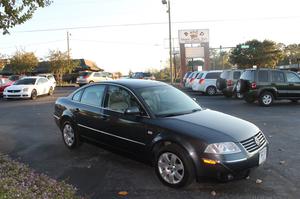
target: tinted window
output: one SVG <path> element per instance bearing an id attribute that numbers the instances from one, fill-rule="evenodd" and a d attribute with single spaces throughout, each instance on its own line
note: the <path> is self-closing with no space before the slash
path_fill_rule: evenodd
<path id="1" fill-rule="evenodd" d="M 229 79 L 230 77 L 230 71 L 225 71 L 221 73 L 220 77 L 224 79 Z"/>
<path id="2" fill-rule="evenodd" d="M 100 73 L 94 73 L 94 77 L 100 77 L 101 76 Z"/>
<path id="3" fill-rule="evenodd" d="M 81 98 L 81 103 L 94 106 L 100 107 L 102 103 L 103 94 L 105 89 L 105 86 L 103 85 L 94 85 L 96 86 L 91 86 L 86 88 Z"/>
<path id="4" fill-rule="evenodd" d="M 13 85 L 34 85 L 36 81 L 36 79 L 34 78 L 26 78 L 24 79 L 19 80 Z"/>
<path id="5" fill-rule="evenodd" d="M 254 81 L 254 72 L 256 71 L 252 70 L 248 70 L 244 72 L 243 72 L 240 78 L 241 79 L 245 80 Z"/>
<path id="6" fill-rule="evenodd" d="M 275 82 L 285 82 L 284 73 L 279 71 L 272 71 L 272 81 Z"/>
<path id="7" fill-rule="evenodd" d="M 286 73 L 287 79 L 287 81 L 290 83 L 300 83 L 300 78 L 298 77 L 299 76 L 293 73 L 288 72 Z"/>
<path id="8" fill-rule="evenodd" d="M 107 97 L 105 105 L 105 107 L 111 110 L 124 113 L 127 108 L 132 107 L 137 107 L 142 111 L 136 99 L 130 92 L 123 88 L 116 86 L 109 86 L 107 93 Z"/>
<path id="9" fill-rule="evenodd" d="M 258 81 L 261 82 L 268 82 L 269 80 L 268 75 L 268 71 L 264 70 L 260 71 L 258 73 Z"/>
<path id="10" fill-rule="evenodd" d="M 72 99 L 75 101 L 79 102 L 80 100 L 81 95 L 83 91 L 84 90 L 82 90 L 78 91 L 78 92 L 74 94 Z"/>
<path id="11" fill-rule="evenodd" d="M 241 71 L 234 71 L 233 74 L 233 79 L 239 79 L 241 75 Z"/>
<path id="12" fill-rule="evenodd" d="M 209 74 L 208 72 L 205 78 L 206 79 L 218 79 L 220 76 L 221 72 L 210 72 Z"/>
<path id="13" fill-rule="evenodd" d="M 184 76 L 184 78 L 187 78 L 191 73 L 192 72 L 187 72 Z"/>

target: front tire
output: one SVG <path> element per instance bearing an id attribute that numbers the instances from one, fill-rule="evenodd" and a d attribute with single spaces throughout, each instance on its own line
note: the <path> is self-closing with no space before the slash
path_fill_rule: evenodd
<path id="1" fill-rule="evenodd" d="M 171 144 L 161 148 L 158 152 L 155 158 L 155 170 L 156 174 L 161 182 L 166 185 L 173 188 L 179 188 L 187 186 L 194 181 L 195 175 L 193 164 L 185 150 L 175 144 Z"/>
<path id="2" fill-rule="evenodd" d="M 79 137 L 79 136 L 73 125 L 70 121 L 65 121 L 62 126 L 61 130 L 62 132 L 62 136 L 64 143 L 65 144 L 67 148 L 72 149 L 78 148 L 81 144 Z"/>
<path id="3" fill-rule="evenodd" d="M 37 92 L 34 88 L 31 93 L 31 99 L 34 100 L 37 98 Z"/>
<path id="4" fill-rule="evenodd" d="M 262 93 L 259 98 L 259 104 L 262 106 L 268 107 L 268 106 L 272 105 L 273 101 L 274 101 L 274 97 L 272 93 L 267 91 L 266 91 Z"/>
<path id="5" fill-rule="evenodd" d="M 53 88 L 54 87 L 50 87 L 48 94 L 50 96 L 52 96 L 54 91 Z"/>

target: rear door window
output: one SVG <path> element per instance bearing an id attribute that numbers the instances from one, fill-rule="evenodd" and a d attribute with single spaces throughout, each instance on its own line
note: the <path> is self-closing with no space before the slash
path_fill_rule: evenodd
<path id="1" fill-rule="evenodd" d="M 206 79 L 218 79 L 220 76 L 221 72 L 211 72 L 207 74 L 205 78 Z"/>
<path id="2" fill-rule="evenodd" d="M 258 81 L 261 82 L 268 82 L 269 81 L 268 72 L 267 70 L 262 70 L 258 72 Z"/>
<path id="3" fill-rule="evenodd" d="M 81 103 L 97 107 L 101 107 L 102 103 L 103 95 L 104 95 L 105 85 L 94 85 L 96 86 L 91 86 L 86 88 L 83 93 L 81 99 Z"/>
<path id="4" fill-rule="evenodd" d="M 284 73 L 279 71 L 272 71 L 272 80 L 273 82 L 284 83 L 285 82 Z"/>

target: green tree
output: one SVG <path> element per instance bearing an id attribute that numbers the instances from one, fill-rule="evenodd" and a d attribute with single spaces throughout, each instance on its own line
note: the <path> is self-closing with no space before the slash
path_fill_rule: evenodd
<path id="1" fill-rule="evenodd" d="M 285 65 L 294 64 L 298 64 L 298 60 L 300 57 L 300 44 L 293 44 L 286 46 L 283 43 L 282 45 L 283 51 L 284 53 L 283 58 L 278 65 Z"/>
<path id="2" fill-rule="evenodd" d="M 32 71 L 38 64 L 38 59 L 33 52 L 17 51 L 15 53 L 10 60 L 10 63 L 12 71 L 15 74 L 24 74 Z"/>
<path id="3" fill-rule="evenodd" d="M 233 49 L 229 58 L 231 63 L 235 65 L 235 64 L 240 68 L 248 68 L 254 66 L 252 65 L 256 65 L 259 67 L 267 67 L 274 68 L 279 62 L 279 61 L 283 59 L 283 52 L 281 48 L 281 45 L 269 40 L 265 40 L 262 42 L 259 41 L 254 39 L 255 40 L 248 41 L 243 44 L 241 44 L 237 45 L 237 47 Z M 245 48 L 241 47 L 244 45 L 245 47 L 245 45 L 249 47 L 250 48 Z"/>
<path id="4" fill-rule="evenodd" d="M 219 52 L 221 51 L 216 49 L 211 49 L 210 52 L 210 68 L 214 70 L 223 69 L 228 69 L 232 68 L 233 65 L 229 62 L 229 59 L 230 53 L 226 51 Z"/>
<path id="5" fill-rule="evenodd" d="M 75 67 L 79 65 L 79 63 L 75 61 L 71 61 L 71 60 L 69 57 L 67 52 L 62 52 L 58 50 L 50 50 L 49 53 L 48 57 L 50 64 L 50 70 L 55 74 L 58 79 L 59 83 L 62 83 L 62 78 L 64 74 L 70 74 L 73 70 Z"/>
<path id="6" fill-rule="evenodd" d="M 0 3 L 0 28 L 3 32 L 3 34 L 6 34 L 10 32 L 7 30 L 15 26 L 23 23 L 32 18 L 33 15 L 37 8 L 41 7 L 45 7 L 51 4 L 53 2 L 50 0 L 1 0 Z"/>

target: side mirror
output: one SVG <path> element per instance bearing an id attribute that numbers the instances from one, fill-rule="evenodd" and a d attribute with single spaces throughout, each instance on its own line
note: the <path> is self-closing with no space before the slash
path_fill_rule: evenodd
<path id="1" fill-rule="evenodd" d="M 132 107 L 130 107 L 125 110 L 125 115 L 140 115 L 140 111 L 138 107 L 134 106 Z"/>

